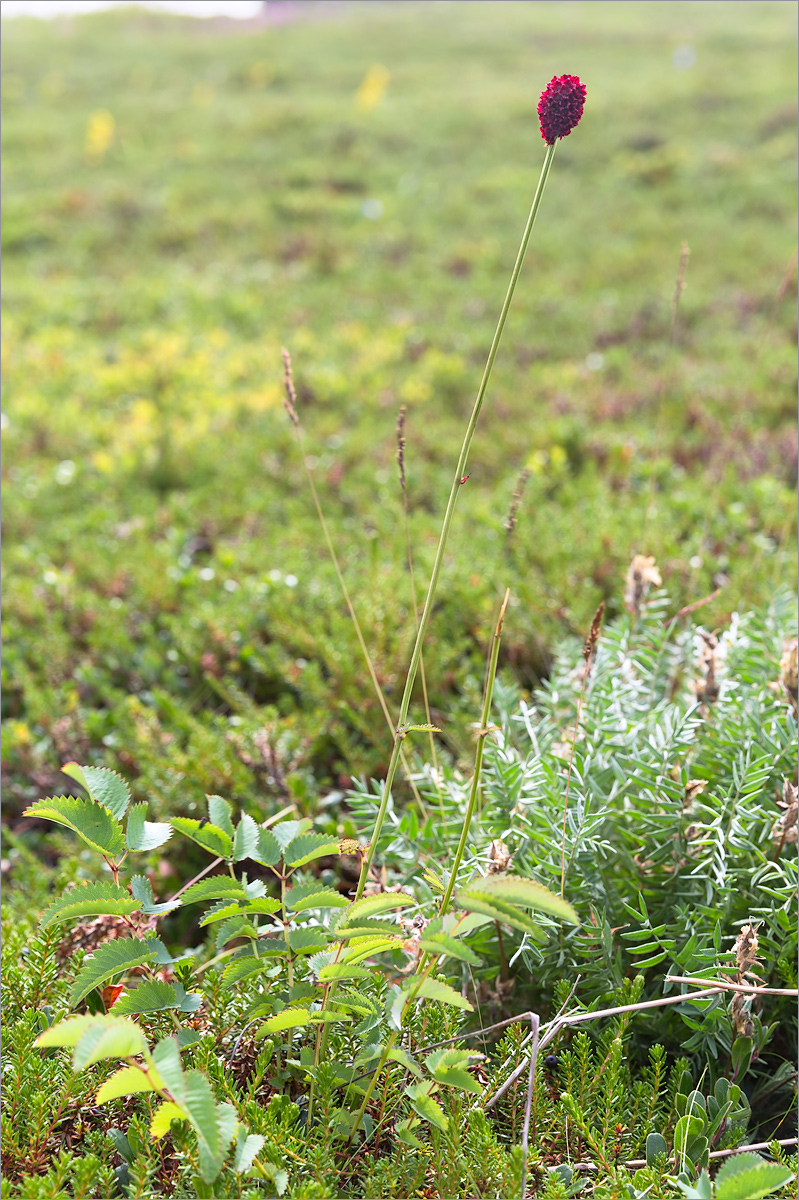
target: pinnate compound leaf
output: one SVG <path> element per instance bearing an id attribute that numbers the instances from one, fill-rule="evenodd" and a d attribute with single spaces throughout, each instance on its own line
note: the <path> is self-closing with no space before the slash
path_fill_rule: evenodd
<path id="1" fill-rule="evenodd" d="M 242 813 L 234 834 L 233 857 L 236 862 L 249 858 L 258 850 L 260 829 L 254 819 L 246 813 Z"/>
<path id="2" fill-rule="evenodd" d="M 183 903 L 199 902 L 213 899 L 232 898 L 246 899 L 245 886 L 238 880 L 226 875 L 218 875 L 203 879 L 187 888 L 182 894 L 181 898 Z"/>
<path id="3" fill-rule="evenodd" d="M 431 1089 L 435 1086 L 432 1081 L 426 1081 L 421 1083 L 407 1086 L 404 1093 L 409 1097 L 412 1107 L 422 1119 L 444 1131 L 448 1129 L 448 1120 L 437 1102 L 430 1094 Z"/>
<path id="4" fill-rule="evenodd" d="M 100 1104 L 124 1096 L 140 1093 L 152 1092 L 164 1086 L 162 1079 L 155 1068 L 151 1067 L 146 1071 L 137 1066 L 125 1066 L 109 1078 L 100 1088 L 96 1097 L 95 1103 Z"/>
<path id="5" fill-rule="evenodd" d="M 201 825 L 200 821 L 192 818 L 175 817 L 170 821 L 174 829 L 188 837 L 213 855 L 228 859 L 232 857 L 233 845 L 232 837 L 214 824 L 208 823 Z"/>
<path id="6" fill-rule="evenodd" d="M 181 1107 L 170 1101 L 165 1101 L 154 1111 L 150 1125 L 151 1136 L 157 1140 L 169 1132 L 172 1120 L 187 1120 L 187 1114 Z"/>
<path id="7" fill-rule="evenodd" d="M 111 915 L 130 915 L 141 907 L 138 900 L 130 895 L 127 890 L 109 881 L 102 881 L 95 883 L 83 883 L 64 893 L 50 904 L 42 916 L 40 924 L 43 929 L 52 924 L 80 916 Z"/>
<path id="8" fill-rule="evenodd" d="M 295 869 L 323 856 L 339 854 L 339 841 L 320 833 L 305 833 L 295 837 L 284 849 L 284 860 L 287 865 Z"/>
<path id="9" fill-rule="evenodd" d="M 229 802 L 217 795 L 206 795 L 208 819 L 211 824 L 217 827 L 233 838 L 234 834 L 234 828 L 232 818 L 232 807 Z"/>
<path id="10" fill-rule="evenodd" d="M 148 1047 L 143 1033 L 137 1025 L 130 1021 L 112 1016 L 92 1015 L 82 1015 L 63 1020 L 45 1030 L 36 1040 L 35 1045 L 39 1047 L 65 1047 L 74 1048 L 76 1052 L 84 1037 L 94 1032 L 108 1036 L 108 1041 L 103 1044 L 109 1051 L 91 1060 L 98 1061 L 103 1057 L 128 1057 L 147 1052 Z"/>
<path id="11" fill-rule="evenodd" d="M 99 946 L 85 962 L 74 982 L 70 995 L 70 1004 L 73 1008 L 93 989 L 113 976 L 154 959 L 157 949 L 153 939 L 118 939 Z"/>
<path id="12" fill-rule="evenodd" d="M 264 1135 L 250 1134 L 246 1126 L 240 1123 L 237 1129 L 237 1138 L 234 1163 L 236 1172 L 242 1174 L 249 1170 L 253 1162 L 265 1143 Z"/>
<path id="13" fill-rule="evenodd" d="M 174 986 L 161 980 L 144 980 L 140 981 L 137 987 L 121 996 L 114 1006 L 115 1015 L 129 1015 L 153 1012 L 180 1007 L 180 1003 Z"/>
<path id="14" fill-rule="evenodd" d="M 715 1193 L 718 1200 L 739 1200 L 743 1196 L 749 1200 L 757 1200 L 786 1185 L 796 1177 L 790 1169 L 775 1162 L 769 1162 L 757 1154 L 746 1152 L 730 1157 L 718 1172 L 715 1182 Z"/>
<path id="15" fill-rule="evenodd" d="M 475 902 L 479 900 L 503 909 L 507 906 L 516 910 L 532 908 L 536 911 L 544 912 L 564 922 L 577 925 L 580 921 L 572 906 L 540 884 L 532 880 L 513 876 L 495 875 L 474 879 L 461 889 L 456 898 L 460 906 L 470 911 L 485 912 L 485 908 L 479 908 Z"/>
<path id="16" fill-rule="evenodd" d="M 93 849 L 106 856 L 113 858 L 125 852 L 125 840 L 121 825 L 109 810 L 92 800 L 61 796 L 39 801 L 25 809 L 23 815 L 51 820 L 68 828 L 77 834 Z"/>
<path id="17" fill-rule="evenodd" d="M 445 955 L 475 965 L 479 965 L 480 960 L 473 950 L 458 939 L 442 932 L 438 932 L 430 936 L 426 936 L 421 939 L 419 945 L 422 950 L 434 955 Z"/>
<path id="18" fill-rule="evenodd" d="M 144 852 L 157 848 L 166 842 L 172 835 L 172 827 L 169 823 L 145 821 L 145 814 L 148 806 L 144 803 L 132 805 L 128 814 L 126 833 L 126 842 L 128 849 L 134 852 Z"/>
<path id="19" fill-rule="evenodd" d="M 180 898 L 160 903 L 155 903 L 152 885 L 147 877 L 138 875 L 133 877 L 130 882 L 131 892 L 138 902 L 141 912 L 146 915 L 160 915 L 180 907 L 181 903 Z"/>
<path id="20" fill-rule="evenodd" d="M 115 772 L 109 769 L 80 765 L 74 762 L 69 762 L 61 770 L 82 785 L 96 802 L 110 810 L 114 817 L 120 820 L 124 817 L 131 799 L 131 791 L 125 780 Z"/>

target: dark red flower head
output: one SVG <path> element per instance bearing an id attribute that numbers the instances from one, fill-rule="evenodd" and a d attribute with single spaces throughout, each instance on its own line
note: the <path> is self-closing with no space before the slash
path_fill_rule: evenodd
<path id="1" fill-rule="evenodd" d="M 552 79 L 542 94 L 538 106 L 542 138 L 551 146 L 560 138 L 566 137 L 579 122 L 583 113 L 586 94 L 586 89 L 577 76 L 563 75 Z"/>

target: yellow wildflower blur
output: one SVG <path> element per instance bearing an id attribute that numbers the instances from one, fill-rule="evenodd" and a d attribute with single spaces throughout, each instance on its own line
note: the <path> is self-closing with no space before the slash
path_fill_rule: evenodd
<path id="1" fill-rule="evenodd" d="M 370 67 L 355 94 L 356 108 L 362 112 L 368 112 L 374 109 L 382 100 L 390 79 L 390 72 L 383 66 L 378 64 Z"/>
<path id="2" fill-rule="evenodd" d="M 113 116 L 108 110 L 100 109 L 95 111 L 90 115 L 86 132 L 84 151 L 86 158 L 92 162 L 100 162 L 114 141 L 115 127 L 115 121 Z"/>

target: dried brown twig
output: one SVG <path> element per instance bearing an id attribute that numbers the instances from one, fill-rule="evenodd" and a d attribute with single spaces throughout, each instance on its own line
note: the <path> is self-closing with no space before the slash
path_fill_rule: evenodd
<path id="1" fill-rule="evenodd" d="M 782 989 L 732 982 L 725 980 L 714 980 L 694 977 L 666 976 L 666 982 L 674 982 L 685 983 L 703 987 L 712 987 L 722 990 L 728 990 L 748 994 L 762 994 L 799 997 L 799 989 Z"/>

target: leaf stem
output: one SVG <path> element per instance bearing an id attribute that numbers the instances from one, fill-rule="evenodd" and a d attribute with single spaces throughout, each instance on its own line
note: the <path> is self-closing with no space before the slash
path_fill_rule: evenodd
<path id="1" fill-rule="evenodd" d="M 443 917 L 448 909 L 456 881 L 457 875 L 462 859 L 479 791 L 484 748 L 486 736 L 490 732 L 489 723 L 502 629 L 506 610 L 511 590 L 506 589 L 494 633 L 490 661 L 487 675 L 481 720 L 478 732 L 473 778 L 466 812 L 447 887 L 439 909 L 439 916 Z"/>

